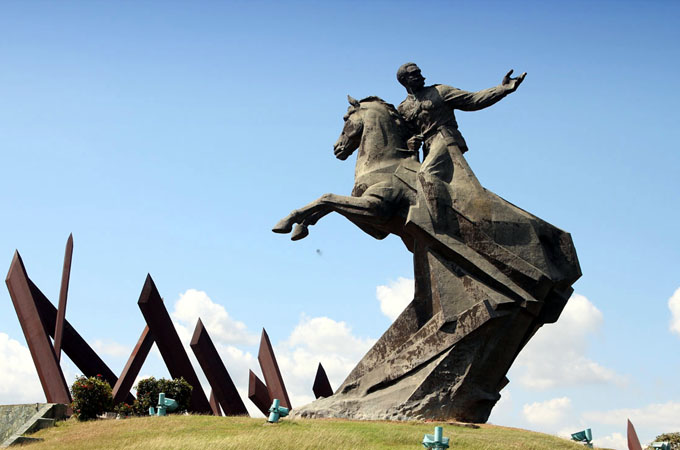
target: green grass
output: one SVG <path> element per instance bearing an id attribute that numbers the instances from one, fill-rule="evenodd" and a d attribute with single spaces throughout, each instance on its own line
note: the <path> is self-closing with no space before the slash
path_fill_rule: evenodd
<path id="1" fill-rule="evenodd" d="M 517 429 L 486 425 L 476 429 L 446 424 L 415 422 L 378 422 L 334 420 L 292 420 L 284 419 L 278 424 L 266 424 L 264 419 L 237 417 L 230 418 L 207 416 L 167 416 L 98 421 L 80 423 L 73 420 L 58 423 L 56 427 L 40 431 L 31 436 L 45 439 L 42 443 L 29 444 L 30 449 L 146 449 L 269 449 L 273 450 L 332 449 L 337 450 L 364 449 L 423 449 L 421 442 L 425 433 L 433 433 L 434 425 L 443 425 L 444 436 L 452 438 L 450 448 L 476 450 L 514 449 L 533 450 L 584 449 L 582 446 L 554 436 Z"/>

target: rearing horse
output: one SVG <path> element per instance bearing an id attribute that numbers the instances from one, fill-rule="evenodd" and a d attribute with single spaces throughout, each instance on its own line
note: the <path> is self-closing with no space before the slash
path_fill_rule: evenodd
<path id="1" fill-rule="evenodd" d="M 484 423 L 507 381 L 505 375 L 519 352 L 540 326 L 556 321 L 574 289 L 570 287 L 581 274 L 573 244 L 569 235 L 483 188 L 457 148 L 450 149 L 454 172 L 447 194 L 439 196 L 428 185 L 415 152 L 405 150 L 408 129 L 394 107 L 375 96 L 358 101 L 349 97 L 350 104 L 342 133 L 334 146 L 335 157 L 345 161 L 358 147 L 354 186 L 351 197 L 328 194 L 291 213 L 276 225 L 272 231 L 291 234 L 294 241 L 308 235 L 308 227 L 330 212 L 340 213 L 371 236 L 381 239 L 392 233 L 401 237 L 414 258 L 415 295 L 412 301 L 352 371 L 334 395 L 297 410 L 303 417 L 335 417 L 384 419 L 402 415 L 442 420 L 451 419 Z M 427 207 L 427 198 L 433 194 L 445 204 L 445 221 L 437 222 Z"/>
<path id="2" fill-rule="evenodd" d="M 313 225 L 322 217 L 334 211 L 343 215 L 373 237 L 381 239 L 392 233 L 401 235 L 398 227 L 389 226 L 389 222 L 396 216 L 405 217 L 409 206 L 415 203 L 414 176 L 420 165 L 415 152 L 406 150 L 406 128 L 401 117 L 394 107 L 378 97 L 372 96 L 359 101 L 348 96 L 350 106 L 344 117 L 345 123 L 342 133 L 334 145 L 335 157 L 344 161 L 358 148 L 355 172 L 355 183 L 351 196 L 343 196 L 329 193 L 301 208 L 293 211 L 274 227 L 273 231 L 279 233 L 291 233 L 293 224 L 297 224 L 292 234 L 291 240 L 299 240 L 309 235 L 308 226 Z M 402 177 L 394 174 L 399 172 L 403 172 Z"/>

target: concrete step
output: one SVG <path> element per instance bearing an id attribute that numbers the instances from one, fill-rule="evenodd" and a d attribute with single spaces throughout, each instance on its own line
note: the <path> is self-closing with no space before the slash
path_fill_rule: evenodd
<path id="1" fill-rule="evenodd" d="M 29 433 L 36 432 L 42 429 L 52 427 L 55 425 L 55 419 L 51 418 L 39 418 L 35 423 L 35 425 L 28 431 L 26 432 Z"/>
<path id="2" fill-rule="evenodd" d="M 13 441 L 10 445 L 10 446 L 26 444 L 40 442 L 44 440 L 41 438 L 37 438 L 25 436 L 17 436 Z"/>
<path id="3" fill-rule="evenodd" d="M 22 417 L 18 417 L 19 421 L 15 420 L 8 429 L 4 431 L 4 436 L 11 432 L 12 434 L 2 442 L 0 442 L 0 447 L 8 447 L 13 445 L 34 442 L 43 440 L 24 435 L 46 428 L 54 426 L 56 420 L 64 418 L 68 407 L 63 404 L 39 404 L 35 406 L 36 410 L 34 414 L 27 419 Z M 17 405 L 18 409 L 26 405 Z M 34 406 L 30 405 L 30 410 L 33 411 Z"/>

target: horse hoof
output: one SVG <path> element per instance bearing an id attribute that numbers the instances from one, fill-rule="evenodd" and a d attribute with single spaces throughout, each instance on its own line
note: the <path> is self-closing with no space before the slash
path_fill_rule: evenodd
<path id="1" fill-rule="evenodd" d="M 290 233 L 292 229 L 292 223 L 286 218 L 285 218 L 280 221 L 273 227 L 272 231 L 276 233 L 281 233 L 283 234 Z"/>
<path id="2" fill-rule="evenodd" d="M 291 237 L 291 241 L 296 241 L 304 238 L 309 235 L 308 227 L 305 225 L 298 224 L 295 228 L 295 229 Z"/>

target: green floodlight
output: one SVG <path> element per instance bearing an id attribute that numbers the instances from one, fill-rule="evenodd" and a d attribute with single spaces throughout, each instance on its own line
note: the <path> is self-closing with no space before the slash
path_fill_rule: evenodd
<path id="1" fill-rule="evenodd" d="M 166 398 L 164 393 L 160 393 L 157 407 L 157 411 L 152 407 L 149 408 L 149 415 L 154 416 L 154 415 L 161 416 L 165 416 L 167 412 L 172 412 L 178 408 L 178 404 L 176 400 L 170 398 Z"/>
<path id="2" fill-rule="evenodd" d="M 289 413 L 289 409 L 284 407 L 280 406 L 280 402 L 278 399 L 274 399 L 272 405 L 269 410 L 270 414 L 268 420 L 269 423 L 277 423 L 280 417 L 286 417 Z"/>
<path id="3" fill-rule="evenodd" d="M 664 442 L 653 442 L 651 445 L 651 447 L 655 449 L 666 450 L 671 450 L 671 447 L 669 442 Z"/>
<path id="4" fill-rule="evenodd" d="M 572 441 L 573 440 L 579 442 L 585 443 L 587 447 L 591 448 L 593 447 L 592 442 L 592 433 L 590 428 L 589 428 L 582 431 L 575 433 L 571 434 Z"/>
<path id="5" fill-rule="evenodd" d="M 423 439 L 422 443 L 425 448 L 432 449 L 445 449 L 449 448 L 449 437 L 443 437 L 443 427 L 439 426 L 435 426 L 434 435 L 426 434 Z"/>

